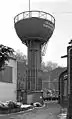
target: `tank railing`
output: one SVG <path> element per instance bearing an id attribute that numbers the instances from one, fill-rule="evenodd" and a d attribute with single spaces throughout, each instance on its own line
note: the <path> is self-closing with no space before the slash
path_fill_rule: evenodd
<path id="1" fill-rule="evenodd" d="M 43 13 L 40 13 L 39 17 L 40 15 L 40 18 L 45 18 L 46 19 L 47 18 L 47 14 Z"/>
<path id="2" fill-rule="evenodd" d="M 24 13 L 22 14 L 24 14 L 24 18 L 28 18 L 31 17 L 31 11 L 30 13 L 28 12 Z"/>
<path id="3" fill-rule="evenodd" d="M 51 14 L 41 11 L 25 11 L 27 12 L 23 12 L 19 14 L 16 16 L 15 15 L 14 22 L 15 23 L 23 19 L 29 18 L 32 17 L 42 18 L 50 21 L 54 24 L 55 24 L 55 19 Z"/>

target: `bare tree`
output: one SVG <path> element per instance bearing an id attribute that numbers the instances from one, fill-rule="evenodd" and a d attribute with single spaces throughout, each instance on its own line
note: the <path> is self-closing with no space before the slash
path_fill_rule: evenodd
<path id="1" fill-rule="evenodd" d="M 41 65 L 42 70 L 47 72 L 52 70 L 58 67 L 58 64 L 56 63 L 54 63 L 50 61 L 45 64 L 43 61 Z"/>
<path id="2" fill-rule="evenodd" d="M 46 67 L 50 68 L 52 70 L 58 67 L 58 64 L 51 61 L 49 61 L 48 63 L 47 61 Z"/>
<path id="3" fill-rule="evenodd" d="M 13 55 L 14 50 L 12 48 L 5 46 L 1 44 L 0 47 L 0 70 L 1 70 L 5 68 L 5 65 L 7 65 L 6 61 L 9 61 L 11 55 Z"/>
<path id="4" fill-rule="evenodd" d="M 22 61 L 26 63 L 24 64 L 27 64 L 27 59 L 26 55 L 25 55 L 21 52 L 19 51 L 21 50 L 17 50 L 15 56 L 15 57 L 18 61 Z"/>

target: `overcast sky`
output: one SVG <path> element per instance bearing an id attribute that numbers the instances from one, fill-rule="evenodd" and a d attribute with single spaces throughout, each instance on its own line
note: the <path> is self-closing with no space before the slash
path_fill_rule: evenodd
<path id="1" fill-rule="evenodd" d="M 72 0 L 31 0 L 31 10 L 38 10 L 47 12 L 51 14 L 55 17 L 56 22 L 55 25 L 55 29 L 53 34 L 48 43 L 45 56 L 43 57 L 43 61 L 45 62 L 50 61 L 55 62 L 62 66 L 66 66 L 67 62 L 66 63 L 66 58 L 62 59 L 61 60 L 61 56 L 66 55 L 67 53 L 67 47 L 68 43 L 72 37 L 72 2 L 71 2 Z M 20 51 L 24 53 L 25 55 L 27 54 L 27 50 L 26 46 L 22 44 L 20 40 L 16 34 L 14 27 L 14 17 L 19 13 L 29 10 L 29 6 L 28 5 L 29 1 L 27 0 L 3 0 L 1 1 L 0 2 L 0 44 L 3 44 L 11 47 L 15 49 L 15 50 L 20 49 Z"/>

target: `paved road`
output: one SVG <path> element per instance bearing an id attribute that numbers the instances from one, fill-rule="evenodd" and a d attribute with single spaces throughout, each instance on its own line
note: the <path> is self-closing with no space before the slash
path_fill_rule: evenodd
<path id="1" fill-rule="evenodd" d="M 61 109 L 60 105 L 59 105 L 55 103 L 48 103 L 47 106 L 42 108 L 38 109 L 37 108 L 33 110 L 26 113 L 23 113 L 19 114 L 21 113 L 7 115 L 3 116 L 5 115 L 1 116 L 0 115 L 0 119 L 58 119 L 57 115 L 59 114 Z"/>

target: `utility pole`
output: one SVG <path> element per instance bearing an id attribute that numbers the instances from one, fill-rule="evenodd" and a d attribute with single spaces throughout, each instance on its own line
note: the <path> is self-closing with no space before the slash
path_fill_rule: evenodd
<path id="1" fill-rule="evenodd" d="M 71 45 L 67 47 L 67 52 L 68 58 L 67 56 L 67 61 L 68 75 L 68 101 L 67 114 L 67 119 L 72 119 L 72 40 L 68 43 Z"/>

